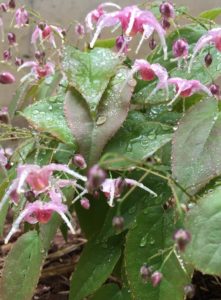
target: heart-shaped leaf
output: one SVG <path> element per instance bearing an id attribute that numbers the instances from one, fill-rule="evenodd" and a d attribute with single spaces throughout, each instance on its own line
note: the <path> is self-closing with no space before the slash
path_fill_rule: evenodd
<path id="1" fill-rule="evenodd" d="M 61 94 L 57 96 L 51 97 L 37 102 L 27 107 L 21 114 L 28 120 L 28 122 L 38 130 L 47 132 L 54 136 L 63 142 L 67 144 L 74 144 L 74 140 L 70 130 L 64 117 L 63 107 L 64 99 L 64 95 Z"/>
<path id="2" fill-rule="evenodd" d="M 94 236 L 88 243 L 84 249 L 79 262 L 76 270 L 73 275 L 71 282 L 71 288 L 70 293 L 69 300 L 81 300 L 96 291 L 105 281 L 111 273 L 120 257 L 121 253 L 121 239 L 115 237 L 108 241 L 101 243 Z"/>
<path id="3" fill-rule="evenodd" d="M 137 112 L 131 112 L 128 116 L 122 127 L 114 137 L 108 144 L 105 149 L 104 154 L 112 153 L 122 158 L 122 161 L 110 164 L 111 167 L 129 167 L 138 161 L 145 159 L 152 155 L 158 150 L 166 144 L 172 139 L 172 134 L 173 130 L 171 126 L 155 121 L 149 120 L 144 114 Z M 129 161 L 123 159 L 129 159 Z"/>
<path id="4" fill-rule="evenodd" d="M 172 163 L 173 175 L 184 188 L 188 189 L 189 192 L 193 194 L 196 192 L 213 178 L 221 174 L 221 158 L 220 154 L 221 144 L 221 115 L 219 112 L 217 100 L 212 99 L 208 99 L 200 102 L 187 112 L 185 116 L 181 120 L 179 126 L 174 135 L 172 153 Z"/>
<path id="5" fill-rule="evenodd" d="M 133 299 L 146 300 L 184 300 L 184 287 L 191 279 L 181 260 L 171 248 L 173 244 L 171 238 L 174 231 L 174 222 L 172 214 L 164 211 L 161 207 L 155 207 L 151 207 L 143 213 L 141 213 L 134 224 L 134 228 L 131 228 L 127 236 L 125 252 L 125 267 L 129 285 L 133 297 Z M 145 263 L 153 267 L 153 270 L 159 270 L 163 273 L 163 277 L 162 281 L 158 287 L 153 288 L 149 281 L 147 284 L 142 282 L 140 275 L 140 268 Z"/>
<path id="6" fill-rule="evenodd" d="M 101 48 L 95 48 L 89 52 L 82 52 L 71 46 L 65 48 L 63 60 L 63 67 L 67 75 L 70 85 L 74 87 L 83 97 L 86 101 L 90 108 L 91 112 L 95 112 L 101 98 L 108 84 L 110 79 L 116 72 L 117 66 L 119 66 L 121 62 L 118 56 L 114 52 L 109 49 Z"/>
<path id="7" fill-rule="evenodd" d="M 220 187 L 213 191 L 214 192 L 209 193 L 202 198 L 197 203 L 190 211 L 187 216 L 186 223 L 186 227 L 192 235 L 192 239 L 190 243 L 187 248 L 185 255 L 189 262 L 193 264 L 195 268 L 203 272 L 208 274 L 219 275 L 221 274 L 221 245 L 220 241 L 221 231 L 221 189 Z"/>
<path id="8" fill-rule="evenodd" d="M 11 300 L 16 298 L 16 300 L 30 300 L 32 296 L 40 275 L 41 267 L 43 258 L 42 247 L 41 242 L 38 235 L 36 231 L 31 231 L 21 236 L 16 243 L 9 254 L 5 262 L 3 271 L 2 278 L 0 293 L 2 300 Z"/>
<path id="9" fill-rule="evenodd" d="M 117 131 L 124 121 L 129 111 L 130 101 L 133 89 L 127 82 L 129 69 L 123 67 L 110 82 L 107 89 L 104 94 L 97 110 L 96 118 L 95 122 L 91 116 L 86 103 L 79 93 L 74 90 L 73 88 L 68 91 L 65 98 L 65 115 L 70 128 L 79 145 L 80 151 L 85 157 L 87 159 L 89 166 L 97 162 L 106 143 Z"/>

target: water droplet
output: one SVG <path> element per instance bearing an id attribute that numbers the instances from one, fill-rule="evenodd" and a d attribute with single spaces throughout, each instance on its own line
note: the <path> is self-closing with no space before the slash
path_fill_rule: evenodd
<path id="1" fill-rule="evenodd" d="M 145 236 L 141 239 L 140 243 L 140 247 L 145 247 L 147 243 L 147 236 Z"/>
<path id="2" fill-rule="evenodd" d="M 106 116 L 99 116 L 96 122 L 96 126 L 97 124 L 98 126 L 104 124 L 105 123 L 107 119 Z"/>

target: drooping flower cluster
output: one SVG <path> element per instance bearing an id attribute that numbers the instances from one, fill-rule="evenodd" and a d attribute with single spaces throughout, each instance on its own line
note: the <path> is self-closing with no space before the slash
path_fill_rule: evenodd
<path id="1" fill-rule="evenodd" d="M 116 28 L 121 27 L 125 41 L 125 46 L 135 35 L 140 34 L 142 35 L 140 42 L 137 48 L 136 53 L 138 52 L 144 40 L 149 38 L 155 30 L 158 34 L 164 51 L 164 58 L 167 59 L 167 47 L 165 39 L 165 32 L 164 30 L 152 12 L 146 10 L 142 10 L 135 6 L 129 6 L 122 9 L 115 4 L 105 3 L 100 6 L 95 10 L 89 13 L 86 18 L 86 22 L 88 30 L 92 31 L 94 28 L 94 22 L 96 25 L 96 29 L 92 40 L 90 44 L 91 48 L 93 48 L 97 39 L 102 31 L 105 27 L 112 27 Z M 118 10 L 113 12 L 107 13 L 102 8 L 107 6 L 110 6 L 118 8 Z"/>
<path id="2" fill-rule="evenodd" d="M 120 178 L 114 179 L 107 178 L 106 172 L 97 165 L 96 165 L 89 169 L 87 177 L 83 176 L 65 165 L 57 164 L 51 164 L 41 167 L 37 165 L 20 165 L 17 170 L 17 176 L 12 183 L 6 192 L 0 203 L 0 210 L 2 209 L 9 197 L 14 205 L 18 204 L 22 193 L 27 201 L 24 209 L 14 222 L 10 231 L 5 239 L 6 243 L 16 231 L 23 219 L 24 220 L 32 224 L 39 222 L 42 223 L 47 223 L 50 219 L 54 211 L 59 214 L 72 232 L 74 232 L 74 229 L 67 215 L 70 217 L 67 206 L 63 202 L 64 196 L 61 189 L 67 186 L 71 186 L 80 191 L 78 195 L 73 201 L 74 204 L 79 199 L 83 208 L 88 209 L 90 208 L 90 203 L 88 199 L 83 196 L 87 194 L 94 194 L 99 191 L 103 192 L 110 206 L 114 206 L 114 199 L 119 198 L 126 186 L 136 186 L 141 188 L 155 196 L 157 195 L 151 190 L 143 185 L 143 184 L 132 179 L 124 179 Z M 63 172 L 73 177 L 75 179 L 62 179 L 55 177 L 54 172 Z M 0 155 L 2 165 L 8 162 L 7 161 L 5 154 Z M 83 166 L 83 157 L 77 154 L 78 164 L 81 158 L 81 166 Z M 77 179 L 85 183 L 85 187 L 77 183 Z M 48 202 L 41 200 L 42 195 L 48 199 Z"/>

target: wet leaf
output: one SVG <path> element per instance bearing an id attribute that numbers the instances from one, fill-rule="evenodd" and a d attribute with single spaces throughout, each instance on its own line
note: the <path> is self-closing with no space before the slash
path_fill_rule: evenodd
<path id="1" fill-rule="evenodd" d="M 125 68 L 118 71 L 117 75 L 113 78 L 103 96 L 98 108 L 95 122 L 90 115 L 90 113 L 84 100 L 73 88 L 68 91 L 65 98 L 65 115 L 70 128 L 79 146 L 81 152 L 87 160 L 88 164 L 91 165 L 97 162 L 105 145 L 108 141 L 117 131 L 126 118 L 128 112 L 133 88 L 127 83 L 128 69 Z"/>
<path id="2" fill-rule="evenodd" d="M 121 162 L 110 163 L 111 168 L 124 167 L 129 167 L 149 157 L 166 144 L 172 140 L 172 134 L 173 130 L 171 126 L 152 120 L 148 119 L 144 114 L 137 112 L 131 112 L 128 116 L 122 127 L 108 144 L 105 149 L 104 154 L 112 153 L 121 158 Z"/>
<path id="3" fill-rule="evenodd" d="M 220 224 L 221 216 L 221 188 L 219 187 L 213 191 L 207 194 L 201 199 L 197 203 L 190 211 L 187 216 L 186 221 L 186 227 L 192 235 L 192 239 L 185 253 L 185 258 L 197 269 L 205 273 L 219 276 L 221 272 L 221 262 L 220 258 L 221 254 L 221 246 L 220 242 L 221 228 Z"/>
<path id="4" fill-rule="evenodd" d="M 63 67 L 67 75 L 70 85 L 74 87 L 83 97 L 86 101 L 89 106 L 91 111 L 95 112 L 103 94 L 108 84 L 111 77 L 115 74 L 117 66 L 121 65 L 120 64 L 120 60 L 118 56 L 112 51 L 106 48 L 95 48 L 89 52 L 81 52 L 73 47 L 69 46 L 65 48 L 63 62 Z"/>
<path id="5" fill-rule="evenodd" d="M 184 300 L 184 294 L 183 287 L 191 280 L 186 269 L 183 268 L 180 260 L 174 252 L 169 255 L 170 251 L 164 252 L 160 252 L 170 248 L 173 244 L 171 238 L 175 229 L 174 227 L 173 214 L 166 212 L 160 207 L 154 206 L 156 207 L 150 207 L 146 213 L 141 213 L 134 224 L 134 228 L 131 228 L 127 236 L 125 252 L 125 266 L 130 290 L 134 299 L 145 300 Z M 140 268 L 145 263 L 153 267 L 153 270 L 160 270 L 163 274 L 163 278 L 161 284 L 157 287 L 153 288 L 149 281 L 145 285 L 140 277 Z M 150 258 L 156 256 L 152 259 Z"/>
<path id="6" fill-rule="evenodd" d="M 126 289 L 124 289 L 120 290 L 118 286 L 115 284 L 105 284 L 89 299 L 92 300 L 129 300 L 131 299 L 130 295 Z"/>
<path id="7" fill-rule="evenodd" d="M 217 17 L 221 15 L 221 9 L 219 6 L 218 8 L 214 8 L 210 10 L 204 11 L 201 13 L 200 12 L 199 18 L 202 18 L 212 20 L 214 21 Z"/>
<path id="8" fill-rule="evenodd" d="M 47 132 L 58 139 L 67 144 L 74 144 L 74 140 L 70 130 L 64 117 L 63 106 L 64 99 L 64 95 L 60 95 L 52 97 L 37 102 L 29 106 L 21 113 L 28 121 L 32 126 L 41 131 Z"/>
<path id="9" fill-rule="evenodd" d="M 31 231 L 22 236 L 18 240 L 13 247 L 11 251 L 6 259 L 3 271 L 2 277 L 1 288 L 1 292 L 0 290 L 2 300 L 10 300 L 15 299 L 16 294 L 16 300 L 30 300 L 32 296 L 40 275 L 42 261 L 43 257 L 42 250 L 42 246 L 38 235 L 36 231 Z"/>
<path id="10" fill-rule="evenodd" d="M 220 155 L 221 143 L 221 114 L 219 113 L 217 100 L 211 99 L 207 99 L 201 102 L 200 102 L 187 112 L 185 116 L 182 118 L 173 138 L 172 157 L 172 163 L 173 175 L 183 187 L 187 189 L 191 194 L 195 193 L 213 178 L 221 174 L 221 159 Z"/>
<path id="11" fill-rule="evenodd" d="M 120 257 L 121 253 L 121 240 L 116 237 L 108 241 L 101 243 L 97 241 L 96 236 L 89 241 L 84 249 L 79 262 L 77 268 L 72 277 L 71 282 L 71 287 L 70 291 L 69 300 L 81 300 L 96 291 L 105 281 L 111 273 Z"/>

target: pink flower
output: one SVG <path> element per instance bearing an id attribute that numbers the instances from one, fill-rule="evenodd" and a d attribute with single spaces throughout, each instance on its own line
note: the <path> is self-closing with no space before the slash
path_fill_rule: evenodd
<path id="1" fill-rule="evenodd" d="M 103 28 L 107 27 L 111 27 L 120 25 L 122 28 L 124 34 L 129 40 L 137 34 L 140 33 L 143 35 L 136 51 L 137 54 L 144 40 L 149 38 L 152 34 L 154 30 L 158 33 L 164 52 L 164 58 L 167 59 L 167 47 L 165 39 L 165 31 L 155 17 L 150 11 L 145 11 L 141 10 L 136 6 L 129 6 L 119 11 L 104 14 L 98 19 L 97 23 L 97 27 L 93 38 L 90 45 L 92 49 Z"/>
<path id="2" fill-rule="evenodd" d="M 195 58 L 197 54 L 202 48 L 208 44 L 213 44 L 220 53 L 221 51 L 221 28 L 215 28 L 211 30 L 210 30 L 204 35 L 199 39 L 194 48 L 193 51 L 192 57 L 189 66 L 189 72 L 190 72 Z"/>
<path id="3" fill-rule="evenodd" d="M 31 38 L 31 43 L 35 45 L 39 40 L 41 44 L 42 43 L 46 41 L 50 41 L 48 42 L 51 43 L 54 48 L 56 48 L 56 45 L 54 33 L 56 33 L 61 39 L 63 43 L 64 36 L 63 35 L 63 30 L 59 27 L 51 25 L 44 24 L 44 26 L 43 27 L 39 25 L 40 26 L 36 26 Z"/>
<path id="4" fill-rule="evenodd" d="M 120 10 L 121 8 L 120 6 L 114 3 L 108 2 L 107 3 L 103 3 L 99 5 L 97 9 L 91 11 L 86 17 L 85 21 L 87 29 L 91 31 L 92 30 L 94 30 L 94 23 L 97 24 L 98 20 L 104 15 L 106 14 L 106 11 L 103 9 L 107 7 L 112 7 Z"/>
<path id="5" fill-rule="evenodd" d="M 189 46 L 186 40 L 181 38 L 177 40 L 174 43 L 172 48 L 173 52 L 173 56 L 176 58 L 182 58 L 187 59 L 188 55 Z"/>
<path id="6" fill-rule="evenodd" d="M 111 179 L 107 178 L 101 185 L 100 188 L 101 190 L 108 199 L 108 203 L 112 208 L 114 205 L 114 199 L 120 197 L 123 190 L 122 187 L 122 185 L 119 185 L 119 178 L 115 179 Z M 154 196 L 157 196 L 157 194 L 145 186 L 141 183 L 135 180 L 126 178 L 124 179 L 123 179 L 125 184 L 129 186 L 135 186 L 139 187 L 144 190 L 148 192 Z"/>
<path id="7" fill-rule="evenodd" d="M 18 71 L 26 67 L 31 67 L 31 72 L 23 77 L 21 80 L 22 82 L 26 80 L 28 77 L 32 76 L 36 79 L 40 79 L 51 75 L 55 73 L 54 64 L 50 62 L 49 62 L 43 65 L 39 64 L 39 62 L 33 61 L 29 61 L 24 63 L 18 68 Z"/>
<path id="8" fill-rule="evenodd" d="M 44 192 L 49 192 L 49 196 L 54 200 L 59 195 L 52 191 L 54 184 L 58 188 L 67 186 L 68 185 L 73 185 L 79 188 L 84 189 L 73 180 L 65 180 L 57 179 L 52 176 L 55 171 L 63 172 L 69 174 L 75 178 L 83 181 L 87 181 L 87 178 L 72 170 L 68 168 L 68 166 L 60 164 L 52 164 L 54 163 L 41 167 L 37 165 L 33 165 L 29 164 L 19 166 L 17 169 L 17 178 L 13 180 L 12 184 L 9 187 L 5 194 L 0 203 L 0 211 L 7 200 L 11 195 L 16 196 L 10 199 L 16 204 L 17 204 L 18 197 L 20 193 L 24 193 L 25 191 L 24 187 L 25 183 L 28 184 L 32 191 L 37 195 L 38 195 Z"/>
<path id="9" fill-rule="evenodd" d="M 13 32 L 9 32 L 7 36 L 8 38 L 9 45 L 13 46 L 16 45 L 16 36 Z"/>
<path id="10" fill-rule="evenodd" d="M 9 72 L 4 72 L 0 73 L 0 83 L 3 84 L 11 84 L 15 82 L 15 77 Z"/>
<path id="11" fill-rule="evenodd" d="M 210 96 L 212 96 L 212 94 L 210 90 L 198 80 L 190 80 L 179 78 L 171 78 L 169 79 L 168 80 L 168 84 L 171 85 L 175 85 L 176 91 L 177 92 L 175 96 L 171 102 L 167 105 L 172 105 L 176 100 L 179 96 L 184 97 L 189 97 L 193 95 L 193 94 L 197 92 L 202 91 L 206 93 Z"/>
<path id="12" fill-rule="evenodd" d="M 18 9 L 17 9 L 15 13 L 16 26 L 19 27 L 19 28 L 24 26 L 28 24 L 29 22 L 29 15 L 27 11 L 27 9 L 26 11 L 23 7 Z"/>
<path id="13" fill-rule="evenodd" d="M 17 230 L 22 220 L 24 220 L 31 224 L 34 224 L 38 222 L 43 224 L 48 222 L 49 221 L 51 217 L 53 212 L 54 212 L 58 213 L 67 225 L 74 235 L 75 231 L 71 223 L 65 214 L 66 212 L 67 214 L 67 206 L 62 203 L 58 201 L 43 202 L 38 200 L 36 201 L 32 203 L 28 203 L 25 208 L 14 222 L 10 231 L 5 239 L 5 244 L 6 242 L 7 244 L 11 237 Z"/>
<path id="14" fill-rule="evenodd" d="M 132 74 L 136 72 L 139 72 L 143 80 L 148 81 L 153 80 L 155 77 L 155 75 L 158 79 L 159 80 L 157 85 L 150 95 L 150 97 L 154 94 L 160 89 L 165 89 L 166 91 L 167 97 L 168 99 L 168 74 L 166 69 L 159 64 L 151 64 L 145 60 L 143 59 L 137 59 L 134 64 L 132 68 Z"/>

